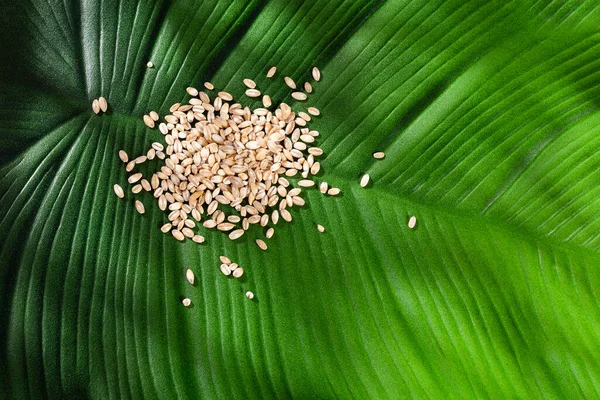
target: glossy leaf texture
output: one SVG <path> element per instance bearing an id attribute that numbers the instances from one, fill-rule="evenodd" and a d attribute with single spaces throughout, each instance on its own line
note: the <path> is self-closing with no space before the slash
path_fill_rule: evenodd
<path id="1" fill-rule="evenodd" d="M 600 5 L 593 1 L 463 1 L 163 1 L 12 1 L 0 15 L 0 276 L 0 390 L 11 398 L 420 398 L 594 398 L 600 395 L 600 369 L 597 346 L 600 341 L 600 220 Z M 265 253 L 253 243 L 263 234 L 256 228 L 235 243 L 219 232 L 204 232 L 206 244 L 180 243 L 157 229 L 167 219 L 147 192 L 137 196 L 146 204 L 146 215 L 136 214 L 130 190 L 123 201 L 111 193 L 114 182 L 128 187 L 118 149 L 141 155 L 161 134 L 144 126 L 140 116 L 154 109 L 164 116 L 172 103 L 188 99 L 184 89 L 208 81 L 249 105 L 259 104 L 243 97 L 243 77 L 251 78 L 276 101 L 292 101 L 281 77 L 288 75 L 302 83 L 316 64 L 324 77 L 307 100 L 323 112 L 312 124 L 321 134 L 323 175 L 319 177 L 342 189 L 341 197 L 326 197 L 314 189 L 305 190 L 306 206 L 293 212 L 293 223 L 279 223 Z M 241 281 L 225 278 L 218 270 L 220 254 L 226 254 L 248 271 Z M 109 113 L 93 115 L 91 101 L 102 95 L 110 101 Z M 198 282 L 193 286 L 184 279 L 187 267 L 194 270 Z M 364 189 L 358 183 L 363 173 L 371 174 L 371 183 Z M 264 75 L 271 65 L 279 67 L 275 80 Z M 415 229 L 406 227 L 411 215 L 418 217 Z M 193 299 L 189 309 L 180 305 L 183 296 Z M 375 150 L 387 153 L 383 160 L 372 159 Z M 247 289 L 257 294 L 252 302 L 243 295 Z M 145 174 L 158 167 L 157 163 L 141 168 Z"/>

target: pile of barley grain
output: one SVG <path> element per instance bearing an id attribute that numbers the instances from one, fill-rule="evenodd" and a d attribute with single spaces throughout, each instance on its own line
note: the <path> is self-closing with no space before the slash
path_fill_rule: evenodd
<path id="1" fill-rule="evenodd" d="M 307 107 L 305 111 L 295 111 L 288 105 L 282 102 L 274 108 L 270 95 L 263 95 L 262 102 L 264 107 L 252 109 L 234 101 L 232 95 L 223 91 L 213 95 L 189 86 L 187 93 L 191 96 L 187 104 L 174 104 L 158 127 L 165 139 L 166 147 L 158 142 L 153 143 L 147 153 L 130 161 L 128 156 L 122 149 L 118 155 L 126 165 L 126 170 L 131 173 L 136 165 L 155 158 L 164 159 L 164 165 L 148 181 L 139 173 L 133 173 L 128 179 L 134 194 L 143 190 L 152 191 L 160 209 L 168 212 L 168 222 L 160 228 L 182 242 L 187 237 L 201 244 L 205 238 L 193 231 L 197 224 L 227 232 L 231 240 L 239 239 L 252 224 L 259 224 L 264 227 L 278 222 L 280 218 L 288 222 L 293 220 L 288 208 L 305 205 L 301 187 L 311 187 L 316 184 L 310 177 L 319 173 L 321 167 L 316 158 L 323 154 L 322 149 L 313 145 L 320 132 L 308 128 L 312 118 L 321 114 L 316 107 Z M 298 101 L 307 101 L 307 93 L 312 93 L 312 86 L 308 81 L 304 85 L 305 92 L 296 89 L 296 83 L 288 76 L 283 81 L 293 90 L 292 97 Z M 244 78 L 243 83 L 247 87 L 246 96 L 256 98 L 262 94 L 253 80 Z M 148 127 L 154 128 L 160 119 L 158 114 L 153 111 L 142 118 Z M 334 196 L 340 193 L 339 188 L 329 188 L 327 182 L 320 182 L 321 192 Z M 320 81 L 320 71 L 316 67 L 311 71 L 314 81 Z M 299 187 L 293 187 L 287 178 L 302 177 L 297 183 Z M 124 196 L 123 188 L 115 184 L 115 193 L 120 197 Z M 265 251 L 268 245 L 258 238 L 255 243 Z M 136 200 L 136 209 L 144 214 L 144 205 Z M 272 67 L 266 75 L 270 79 L 276 74 L 276 68 Z M 267 239 L 272 237 L 275 229 L 268 227 L 266 234 Z M 215 87 L 207 81 L 204 86 L 210 93 Z"/>

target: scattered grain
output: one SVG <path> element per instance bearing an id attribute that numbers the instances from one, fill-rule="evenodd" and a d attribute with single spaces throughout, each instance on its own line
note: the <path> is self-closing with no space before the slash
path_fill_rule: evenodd
<path id="1" fill-rule="evenodd" d="M 153 121 L 157 121 L 159 120 L 159 116 L 157 112 L 153 111 L 152 110 L 149 114 L 149 115 L 152 119 Z"/>
<path id="2" fill-rule="evenodd" d="M 222 255 L 223 256 L 219 256 L 219 258 L 221 262 L 228 265 L 231 264 L 231 260 L 227 257 Z"/>
<path id="3" fill-rule="evenodd" d="M 137 184 L 133 186 L 131 190 L 132 190 L 132 193 L 137 194 L 141 192 L 142 190 L 142 186 L 141 184 Z"/>
<path id="4" fill-rule="evenodd" d="M 338 188 L 332 187 L 334 188 L 330 188 L 327 192 L 328 195 L 335 196 L 339 194 L 342 191 Z"/>
<path id="5" fill-rule="evenodd" d="M 271 99 L 269 95 L 264 95 L 262 99 L 263 106 L 267 108 L 271 106 L 272 104 L 272 103 Z"/>
<path id="6" fill-rule="evenodd" d="M 208 82 L 204 82 L 204 87 L 209 90 L 214 90 L 214 85 L 211 84 L 213 83 Z"/>
<path id="7" fill-rule="evenodd" d="M 100 108 L 99 104 L 98 99 L 94 99 L 92 103 L 92 108 L 94 113 L 97 114 L 100 112 Z"/>
<path id="8" fill-rule="evenodd" d="M 294 92 L 293 91 L 292 96 L 295 100 L 302 101 L 306 100 L 307 99 L 307 95 L 305 93 L 301 92 Z"/>
<path id="9" fill-rule="evenodd" d="M 243 78 L 243 82 L 246 87 L 250 89 L 254 89 L 256 87 L 256 83 L 252 80 L 248 78 L 245 78 L 244 80 Z"/>
<path id="10" fill-rule="evenodd" d="M 199 93 L 197 89 L 192 87 L 188 87 L 186 90 L 189 95 L 192 96 L 198 96 Z"/>
<path id="11" fill-rule="evenodd" d="M 229 238 L 232 240 L 235 240 L 239 238 L 243 235 L 245 231 L 242 229 L 238 229 L 233 231 L 229 234 Z"/>
<path id="12" fill-rule="evenodd" d="M 172 224 L 170 223 L 166 223 L 161 227 L 161 231 L 164 233 L 168 233 L 171 229 L 172 228 Z"/>
<path id="13" fill-rule="evenodd" d="M 123 150 L 119 150 L 118 155 L 122 162 L 127 163 L 129 160 L 128 154 Z"/>
<path id="14" fill-rule="evenodd" d="M 243 275 L 244 271 L 243 268 L 236 268 L 232 273 L 234 278 L 239 278 Z"/>
<path id="15" fill-rule="evenodd" d="M 193 285 L 195 280 L 195 276 L 192 270 L 191 269 L 187 269 L 186 272 L 186 279 L 187 279 L 189 283 Z"/>
<path id="16" fill-rule="evenodd" d="M 320 192 L 324 194 L 328 191 L 328 183 L 326 182 L 322 182 L 320 185 Z"/>
<path id="17" fill-rule="evenodd" d="M 272 238 L 272 237 L 274 233 L 274 228 L 270 227 L 272 228 L 267 229 L 265 236 L 269 239 Z"/>
<path id="18" fill-rule="evenodd" d="M 305 82 L 304 85 L 304 90 L 308 93 L 312 93 L 313 89 L 311 84 L 309 82 Z"/>
<path id="19" fill-rule="evenodd" d="M 108 105 L 106 100 L 102 95 L 100 98 L 99 96 L 98 102 L 100 109 L 102 112 L 106 112 L 107 111 Z"/>
<path id="20" fill-rule="evenodd" d="M 144 214 L 145 212 L 145 208 L 142 202 L 138 200 L 136 200 L 135 203 L 135 207 L 137 211 L 141 214 Z"/>
<path id="21" fill-rule="evenodd" d="M 193 241 L 197 243 L 202 243 L 206 240 L 205 239 L 203 236 L 199 235 L 194 235 L 192 238 Z"/>
<path id="22" fill-rule="evenodd" d="M 258 97 L 262 94 L 261 93 L 259 90 L 255 89 L 249 89 L 245 91 L 246 96 L 253 98 Z"/>
<path id="23" fill-rule="evenodd" d="M 259 248 L 263 250 L 267 250 L 267 245 L 264 241 L 260 239 L 256 239 L 255 241 Z"/>
<path id="24" fill-rule="evenodd" d="M 411 216 L 408 222 L 408 227 L 411 229 L 413 229 L 416 225 L 417 220 L 415 216 Z"/>
<path id="25" fill-rule="evenodd" d="M 120 198 L 124 198 L 124 191 L 122 187 L 118 184 L 114 184 L 113 189 L 116 195 Z"/>
<path id="26" fill-rule="evenodd" d="M 229 93 L 224 91 L 220 92 L 218 92 L 218 97 L 225 101 L 231 101 L 233 100 L 233 96 Z"/>
<path id="27" fill-rule="evenodd" d="M 315 80 L 316 81 L 320 81 L 321 75 L 320 71 L 317 67 L 313 67 L 312 71 L 312 75 Z"/>
<path id="28" fill-rule="evenodd" d="M 172 230 L 171 233 L 173 237 L 180 241 L 182 241 L 186 238 L 180 230 Z"/>
<path id="29" fill-rule="evenodd" d="M 143 118 L 144 123 L 150 128 L 154 128 L 155 124 L 154 120 L 148 115 L 144 115 Z"/>
<path id="30" fill-rule="evenodd" d="M 275 75 L 277 68 L 274 66 L 268 70 L 268 71 L 266 75 L 267 78 L 271 78 Z"/>
<path id="31" fill-rule="evenodd" d="M 308 107 L 307 109 L 308 113 L 314 116 L 318 116 L 320 115 L 320 111 L 317 108 L 313 107 Z"/>
<path id="32" fill-rule="evenodd" d="M 364 188 L 365 187 L 368 185 L 370 178 L 369 174 L 364 174 L 360 181 L 360 186 Z"/>
<path id="33" fill-rule="evenodd" d="M 152 61 L 150 61 L 146 64 L 148 68 L 153 68 L 154 65 Z"/>
<path id="34" fill-rule="evenodd" d="M 225 264 L 221 264 L 220 267 L 221 272 L 225 275 L 227 276 L 231 275 L 231 271 L 227 265 Z"/>
<path id="35" fill-rule="evenodd" d="M 317 230 L 322 233 L 325 232 L 325 228 L 322 225 L 318 224 L 317 226 Z"/>
<path id="36" fill-rule="evenodd" d="M 284 76 L 284 80 L 286 84 L 286 85 L 292 89 L 296 89 L 297 86 L 296 85 L 295 81 L 291 78 L 286 76 L 285 78 Z"/>
<path id="37" fill-rule="evenodd" d="M 375 159 L 383 159 L 385 157 L 385 153 L 383 152 L 376 152 L 372 154 Z"/>
<path id="38" fill-rule="evenodd" d="M 131 183 L 135 183 L 141 179 L 142 178 L 142 174 L 140 173 L 134 173 L 136 174 L 132 174 L 128 179 L 128 182 Z"/>
<path id="39" fill-rule="evenodd" d="M 255 297 L 254 296 L 253 292 L 249 291 L 246 292 L 246 297 L 251 300 Z"/>
<path id="40" fill-rule="evenodd" d="M 189 307 L 191 304 L 191 300 L 188 298 L 186 298 L 182 300 L 182 303 L 185 307 Z"/>
<path id="41" fill-rule="evenodd" d="M 311 180 L 301 180 L 297 182 L 300 187 L 311 187 L 315 185 L 315 182 Z"/>

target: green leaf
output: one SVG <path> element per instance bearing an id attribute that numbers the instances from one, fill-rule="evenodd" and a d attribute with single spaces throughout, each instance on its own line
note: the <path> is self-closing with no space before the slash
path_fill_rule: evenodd
<path id="1" fill-rule="evenodd" d="M 7 3 L 0 18 L 0 240 L 0 390 L 10 398 L 584 398 L 599 397 L 600 285 L 600 85 L 600 7 L 593 1 L 319 1 L 192 1 L 162 2 L 107 1 Z M 292 101 L 281 77 L 287 75 L 302 83 L 316 64 L 324 77 L 308 100 L 323 113 L 312 125 L 321 133 L 323 179 L 343 190 L 336 199 L 305 189 L 307 205 L 293 212 L 293 223 L 279 223 L 265 253 L 252 240 L 263 235 L 256 228 L 235 243 L 219 232 L 203 232 L 207 243 L 179 242 L 157 229 L 167 219 L 147 193 L 140 194 L 148 212 L 136 213 L 131 192 L 121 201 L 111 192 L 114 182 L 125 186 L 127 176 L 116 152 L 140 155 L 161 133 L 146 128 L 140 117 L 153 109 L 164 115 L 172 103 L 186 99 L 185 87 L 209 81 L 243 100 L 242 78 L 250 77 L 277 101 Z M 223 253 L 247 269 L 242 281 L 224 278 L 217 267 Z M 101 95 L 109 99 L 110 113 L 93 115 L 90 102 Z M 192 287 L 185 279 L 185 268 L 193 268 L 198 282 Z M 278 79 L 268 80 L 264 75 L 271 65 L 278 66 Z M 369 172 L 372 184 L 361 189 L 358 179 Z M 373 151 L 386 151 L 385 160 L 373 160 Z M 409 216 L 417 216 L 416 229 L 406 227 Z M 183 296 L 193 299 L 191 308 L 181 306 Z M 257 294 L 252 302 L 243 295 L 247 289 Z M 159 164 L 142 167 L 147 174 Z"/>

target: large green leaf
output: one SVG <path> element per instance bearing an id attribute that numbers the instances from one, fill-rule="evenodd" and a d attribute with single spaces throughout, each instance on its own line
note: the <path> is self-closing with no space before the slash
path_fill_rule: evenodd
<path id="1" fill-rule="evenodd" d="M 39 1 L 5 3 L 0 19 L 0 390 L 10 398 L 539 398 L 600 397 L 600 312 L 598 299 L 600 279 L 600 34 L 600 6 L 594 0 L 446 1 L 164 1 L 85 0 L 80 2 Z M 244 77 L 250 77 L 277 100 L 291 101 L 281 80 L 269 81 L 263 75 L 272 64 L 283 74 L 304 80 L 313 64 L 322 68 L 323 79 L 309 99 L 324 114 L 312 124 L 322 135 L 324 178 L 344 190 L 340 198 L 326 198 L 315 190 L 306 191 L 307 206 L 294 212 L 294 222 L 279 225 L 266 253 L 253 245 L 258 229 L 234 243 L 218 232 L 205 232 L 206 244 L 180 243 L 157 229 L 166 218 L 145 194 L 147 214 L 136 214 L 129 194 L 123 202 L 111 193 L 112 183 L 127 181 L 116 151 L 139 154 L 162 135 L 145 127 L 139 116 L 153 109 L 164 114 L 171 103 L 185 99 L 183 88 L 209 80 L 242 99 Z M 249 271 L 243 281 L 225 279 L 218 270 L 219 254 L 226 254 Z M 101 95 L 108 98 L 112 112 L 98 116 L 91 111 L 91 100 Z M 199 282 L 193 287 L 183 279 L 185 268 L 193 267 Z M 373 185 L 363 190 L 357 182 L 365 171 L 372 175 Z M 419 217 L 414 231 L 405 226 L 410 215 Z M 370 154 L 384 149 L 387 158 L 376 162 Z M 180 305 L 182 295 L 193 299 L 191 309 Z M 253 302 L 242 295 L 248 288 L 257 294 Z M 317 222 L 328 228 L 323 235 L 315 230 Z"/>

